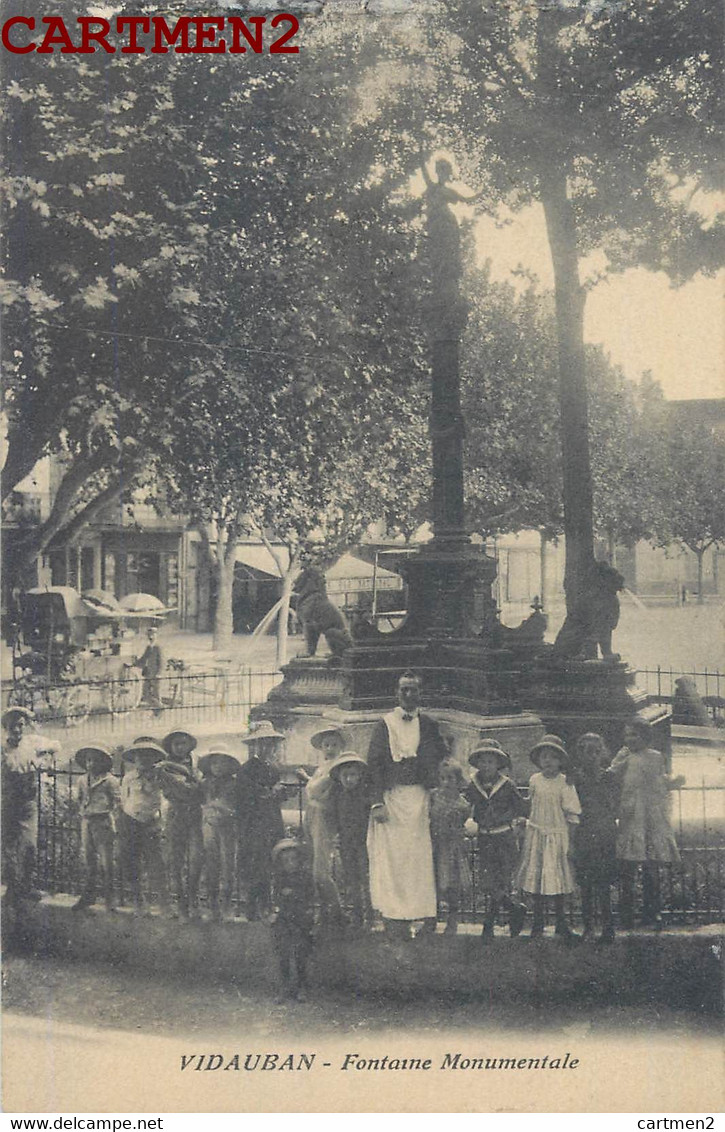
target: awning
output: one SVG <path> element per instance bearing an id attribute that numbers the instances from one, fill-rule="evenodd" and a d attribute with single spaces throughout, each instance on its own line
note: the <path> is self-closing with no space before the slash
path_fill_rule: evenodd
<path id="1" fill-rule="evenodd" d="M 252 569 L 256 572 L 278 579 L 280 576 L 278 568 L 274 558 L 263 544 L 248 544 L 244 543 L 237 546 L 235 561 Z M 289 561 L 289 556 L 285 547 L 275 546 L 275 552 L 281 560 L 283 568 L 287 569 Z"/>

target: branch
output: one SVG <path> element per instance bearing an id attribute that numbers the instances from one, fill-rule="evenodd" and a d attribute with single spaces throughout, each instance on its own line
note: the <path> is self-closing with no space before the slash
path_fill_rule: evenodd
<path id="1" fill-rule="evenodd" d="M 113 481 L 71 519 L 66 526 L 61 528 L 57 535 L 69 543 L 73 541 L 84 527 L 89 523 L 107 506 L 120 496 L 128 470 L 124 470 L 123 475 L 116 476 Z"/>
<path id="2" fill-rule="evenodd" d="M 28 554 L 33 557 L 46 547 L 51 540 L 63 527 L 70 508 L 77 493 L 91 477 L 103 467 L 104 461 L 99 452 L 90 457 L 79 458 L 73 463 L 64 476 L 58 489 L 50 514 L 43 524 L 32 532 L 32 535 L 19 546 L 20 553 L 27 559 Z"/>
<path id="3" fill-rule="evenodd" d="M 283 569 L 281 558 L 276 551 L 267 537 L 263 529 L 255 524 L 257 530 L 263 544 L 273 558 L 278 570 L 280 578 L 284 578 L 287 572 L 291 572 L 293 560 L 290 554 L 290 564 L 287 571 Z"/>

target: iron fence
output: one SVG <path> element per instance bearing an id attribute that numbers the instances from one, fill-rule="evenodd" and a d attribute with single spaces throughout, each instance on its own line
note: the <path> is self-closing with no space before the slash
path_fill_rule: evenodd
<path id="1" fill-rule="evenodd" d="M 233 669 L 223 665 L 202 671 L 180 664 L 167 669 L 164 675 L 152 680 L 146 680 L 138 674 L 112 679 L 72 679 L 50 683 L 36 677 L 26 677 L 15 681 L 9 689 L 7 704 L 29 707 L 47 731 L 72 730 L 79 739 L 89 730 L 99 739 L 127 725 L 132 728 L 136 719 L 161 718 L 168 728 L 193 721 L 198 725 L 212 725 L 239 721 L 252 707 L 264 702 L 281 675 L 278 671 L 262 671 L 246 666 Z"/>
<path id="2" fill-rule="evenodd" d="M 227 665 L 202 670 L 181 662 L 171 661 L 164 675 L 147 681 L 135 669 L 118 678 L 70 679 L 54 682 L 31 676 L 18 679 L 8 687 L 6 706 L 17 704 L 33 710 L 39 722 L 52 730 L 72 729 L 79 734 L 89 728 L 99 737 L 112 731 L 125 722 L 131 727 L 135 716 L 163 717 L 165 724 L 181 726 L 193 718 L 199 725 L 238 721 L 242 712 L 265 701 L 270 691 L 282 678 L 278 671 L 262 671 L 246 666 L 231 668 Z M 660 667 L 636 669 L 637 682 L 656 703 L 675 704 L 677 679 L 688 677 L 715 723 L 725 726 L 725 673 L 720 670 L 685 671 Z M 500 673 L 515 679 L 519 673 Z"/>
<path id="3" fill-rule="evenodd" d="M 664 920 L 674 924 L 698 924 L 722 921 L 725 916 L 725 786 L 708 784 L 704 779 L 700 785 L 687 785 L 674 792 L 672 820 L 681 858 L 679 863 L 661 867 L 661 881 Z M 80 846 L 80 818 L 76 804 L 78 780 L 84 776 L 82 771 L 55 768 L 38 772 L 39 824 L 38 885 L 52 893 L 80 894 L 83 886 L 84 869 Z M 485 911 L 486 898 L 480 887 L 477 849 L 474 839 L 469 847 L 472 882 L 470 891 L 463 894 L 459 919 L 463 922 L 481 922 Z M 291 769 L 282 808 L 288 835 L 303 836 L 304 786 L 293 779 L 294 773 Z M 123 869 L 123 856 L 119 851 L 116 878 L 121 904 L 130 895 Z M 232 903 L 235 914 L 243 914 L 246 894 L 243 882 L 238 874 Z M 575 895 L 570 902 L 572 915 L 576 918 L 581 912 Z M 202 883 L 202 905 L 206 902 Z"/>
<path id="4" fill-rule="evenodd" d="M 674 704 L 677 692 L 676 681 L 684 677 L 691 681 L 693 686 L 716 724 L 725 725 L 725 673 L 718 669 L 705 668 L 701 671 L 691 670 L 676 670 L 659 666 L 655 668 L 636 669 L 637 682 L 650 696 L 655 703 Z"/>

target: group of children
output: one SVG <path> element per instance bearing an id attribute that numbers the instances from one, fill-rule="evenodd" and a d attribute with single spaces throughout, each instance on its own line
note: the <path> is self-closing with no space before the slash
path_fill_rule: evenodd
<path id="1" fill-rule="evenodd" d="M 685 781 L 667 776 L 664 755 L 650 746 L 650 728 L 638 717 L 625 727 L 624 745 L 613 761 L 601 736 L 591 733 L 581 736 L 572 760 L 558 735 L 544 735 L 529 754 L 538 771 L 530 777 L 527 801 L 511 778 L 511 760 L 497 741 L 486 738 L 469 754 L 470 782 L 459 763 L 448 757 L 439 767 L 439 785 L 430 792 L 430 826 L 438 900 L 447 910 L 445 934 L 456 934 L 461 907 L 470 896 L 472 882 L 470 841 L 476 839 L 477 892 L 486 896 L 482 941 L 491 941 L 498 915 L 505 913 L 512 937 L 521 933 L 528 909 L 517 894 L 530 896 L 533 907 L 532 938 L 543 936 L 547 905 L 553 905 L 556 935 L 572 939 L 564 899 L 580 887 L 585 938 L 593 935 L 598 912 L 602 943 L 614 939 L 610 885 L 621 880 L 620 925 L 627 930 L 634 925 L 634 886 L 638 866 L 642 865 L 643 923 L 660 928 L 659 867 L 680 859 L 668 815 L 667 793 Z M 345 749 L 344 735 L 332 727 L 313 736 L 312 742 L 326 757 L 307 785 L 307 827 L 313 850 L 313 874 L 323 915 L 335 919 L 346 905 L 357 925 L 370 917 L 366 850 L 369 804 L 367 799 L 365 760 Z M 435 930 L 435 921 L 423 924 L 422 932 Z M 340 859 L 336 877 L 333 865 L 335 849 Z"/>
<path id="2" fill-rule="evenodd" d="M 141 735 L 122 753 L 120 781 L 114 770 L 114 754 L 101 743 L 87 743 L 74 754 L 82 773 L 75 798 L 80 814 L 85 883 L 75 908 L 81 911 L 95 903 L 100 865 L 106 909 L 115 909 L 114 866 L 117 850 L 138 911 L 142 909 L 144 878 L 163 910 L 169 907 L 171 890 L 182 918 L 197 916 L 202 876 L 212 919 L 222 920 L 229 914 L 237 869 L 246 889 L 246 919 L 264 919 L 270 924 L 286 993 L 303 994 L 316 914 L 326 926 L 362 928 L 372 922 L 367 847 L 371 803 L 366 760 L 350 748 L 342 730 L 328 726 L 312 736 L 311 745 L 324 756 L 312 775 L 298 767 L 306 798 L 302 838 L 285 836 L 281 804 L 290 787 L 282 782 L 278 757 L 285 738 L 268 720 L 253 724 L 240 740 L 249 752 L 246 762 L 224 744 L 216 741 L 195 759 L 196 737 L 178 729 L 159 740 Z M 497 741 L 484 737 L 468 757 L 470 778 L 450 756 L 440 763 L 438 785 L 430 791 L 430 831 L 439 906 L 446 906 L 446 934 L 456 934 L 461 909 L 470 898 L 472 861 L 478 871 L 476 890 L 486 896 L 482 941 L 491 941 L 498 915 L 505 914 L 512 937 L 520 934 L 528 911 L 519 894 L 530 896 L 533 907 L 532 938 L 543 935 L 547 903 L 553 904 L 556 935 L 571 939 L 564 901 L 579 885 L 585 938 L 593 934 L 598 912 L 602 943 L 614 939 L 610 885 L 620 880 L 619 924 L 624 930 L 634 926 L 634 893 L 638 866 L 642 867 L 643 923 L 660 927 L 659 867 L 680 859 L 668 816 L 668 794 L 685 780 L 668 776 L 663 754 L 650 746 L 650 727 L 637 716 L 625 726 L 623 749 L 612 759 L 601 735 L 584 734 L 571 760 L 560 737 L 546 734 L 529 753 L 538 770 L 531 777 L 526 801 L 511 777 L 511 759 Z M 30 896 L 37 823 L 35 773 L 41 756 L 57 754 L 57 745 L 24 728 L 32 713 L 12 708 L 2 719 L 7 733 L 3 755 L 3 861 L 8 888 Z M 435 930 L 435 920 L 423 924 L 423 931 Z M 469 849 L 475 837 L 478 851 L 474 859 Z"/>
<path id="3" fill-rule="evenodd" d="M 114 910 L 114 862 L 116 842 L 137 911 L 142 910 L 144 876 L 163 911 L 169 908 L 171 886 L 181 918 L 193 918 L 198 914 L 200 885 L 203 875 L 211 917 L 220 920 L 229 916 L 237 867 L 247 886 L 247 919 L 258 919 L 270 910 L 274 847 L 285 837 L 280 803 L 286 791 L 275 756 L 284 737 L 268 720 L 253 724 L 241 740 L 250 753 L 246 762 L 223 743 L 215 742 L 193 760 L 197 739 L 185 730 L 174 730 L 158 741 L 151 736 L 139 736 L 122 754 L 121 783 L 112 771 L 114 756 L 103 744 L 86 744 L 75 753 L 75 762 L 84 770 L 76 797 L 81 819 L 82 854 L 86 871 L 84 888 L 74 908 L 79 911 L 91 906 L 96 900 L 98 866 L 103 867 L 105 908 Z"/>

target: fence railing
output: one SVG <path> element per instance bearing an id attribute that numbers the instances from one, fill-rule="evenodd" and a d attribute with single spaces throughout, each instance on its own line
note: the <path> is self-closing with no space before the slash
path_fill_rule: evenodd
<path id="1" fill-rule="evenodd" d="M 718 669 L 688 670 L 677 670 L 658 666 L 654 668 L 636 669 L 637 682 L 650 696 L 656 702 L 674 705 L 677 692 L 676 682 L 683 677 L 688 679 L 703 702 L 714 723 L 721 725 L 725 724 L 725 672 Z M 687 710 L 683 700 L 683 709 Z"/>
<path id="2" fill-rule="evenodd" d="M 663 917 L 667 922 L 685 924 L 716 922 L 725 918 L 725 786 L 705 784 L 688 785 L 673 793 L 672 822 L 681 857 L 680 862 L 661 868 Z M 38 880 L 40 887 L 54 893 L 81 893 L 85 868 L 80 851 L 81 823 L 76 801 L 78 781 L 84 774 L 71 768 L 38 772 L 39 824 Z M 463 922 L 480 922 L 484 914 L 486 899 L 481 889 L 476 844 L 474 839 L 469 846 L 472 881 L 470 891 L 464 892 L 459 917 Z M 304 789 L 291 772 L 281 810 L 288 832 L 294 836 L 303 836 Z M 242 875 L 244 861 L 238 859 L 233 908 L 237 914 L 243 914 L 246 896 Z M 123 854 L 117 844 L 116 880 L 121 904 L 130 896 L 123 866 Z M 574 897 L 570 901 L 573 915 L 579 914 L 578 898 Z M 202 904 L 205 899 L 202 882 Z"/>
<path id="3" fill-rule="evenodd" d="M 234 668 L 224 665 L 202 670 L 172 660 L 163 675 L 153 679 L 144 679 L 137 669 L 128 669 L 124 675 L 115 678 L 69 679 L 51 682 L 37 676 L 26 676 L 6 685 L 6 705 L 15 704 L 31 708 L 39 721 L 49 727 L 82 729 L 86 723 L 91 723 L 94 734 L 108 733 L 137 713 L 151 712 L 173 725 L 194 719 L 202 725 L 238 719 L 242 711 L 262 703 L 281 678 L 279 671 L 262 671 L 246 666 Z M 725 672 L 718 669 L 681 670 L 660 667 L 636 669 L 636 681 L 656 702 L 675 705 L 676 681 L 682 677 L 689 678 L 714 723 L 725 726 Z M 512 681 L 519 677 L 519 672 L 511 672 Z"/>
<path id="4" fill-rule="evenodd" d="M 67 728 L 82 733 L 90 727 L 97 738 L 116 731 L 121 724 L 149 714 L 163 718 L 164 725 L 175 726 L 193 720 L 200 725 L 237 721 L 253 707 L 265 701 L 270 691 L 281 679 L 280 673 L 243 667 L 231 670 L 223 665 L 211 670 L 196 671 L 187 667 L 167 670 L 164 675 L 152 680 L 144 679 L 135 669 L 128 676 L 112 679 L 74 679 L 49 683 L 33 676 L 18 680 L 9 688 L 8 703 L 31 708 L 39 723 L 50 729 Z"/>

